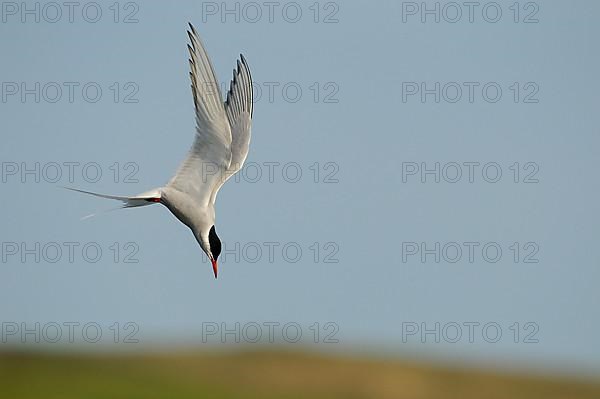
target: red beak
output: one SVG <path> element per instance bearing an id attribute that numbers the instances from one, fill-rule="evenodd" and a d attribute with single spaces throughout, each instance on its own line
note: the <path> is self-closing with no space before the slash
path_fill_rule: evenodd
<path id="1" fill-rule="evenodd" d="M 213 259 L 211 259 L 213 271 L 214 273 L 215 279 L 217 278 L 218 270 L 217 261 Z"/>

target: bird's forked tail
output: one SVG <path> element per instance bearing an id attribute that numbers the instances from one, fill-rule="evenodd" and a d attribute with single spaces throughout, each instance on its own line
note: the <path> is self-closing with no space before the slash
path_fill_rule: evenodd
<path id="1" fill-rule="evenodd" d="M 103 198 L 121 201 L 123 204 L 119 207 L 110 210 L 145 206 L 160 203 L 161 197 L 161 189 L 159 188 L 155 189 L 130 197 L 109 195 L 96 193 L 79 189 L 61 186 L 68 190 Z M 97 214 L 91 214 L 81 219 L 86 219 Z"/>

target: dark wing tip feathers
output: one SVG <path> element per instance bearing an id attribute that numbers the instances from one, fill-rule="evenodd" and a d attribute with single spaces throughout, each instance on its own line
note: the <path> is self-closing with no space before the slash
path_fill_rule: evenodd
<path id="1" fill-rule="evenodd" d="M 192 31 L 187 30 L 189 31 L 187 31 L 188 37 L 191 43 L 191 46 L 192 48 L 196 47 L 194 45 L 194 33 L 193 35 Z"/>
<path id="2" fill-rule="evenodd" d="M 233 69 L 233 78 L 230 83 L 230 89 L 228 90 L 226 105 L 236 104 L 234 100 L 232 103 L 234 91 L 236 91 L 236 86 L 245 80 L 249 80 L 250 86 L 252 81 L 246 58 L 240 53 L 240 58 L 236 62 L 236 68 Z M 244 88 L 246 95 L 244 96 L 248 101 L 252 102 L 252 87 L 248 88 Z M 251 103 L 247 105 L 248 109 L 252 117 L 253 111 L 253 107 Z M 237 105 L 245 109 L 245 106 L 241 104 Z M 244 71 L 246 76 L 244 78 Z M 241 99 L 237 99 L 240 101 Z"/>

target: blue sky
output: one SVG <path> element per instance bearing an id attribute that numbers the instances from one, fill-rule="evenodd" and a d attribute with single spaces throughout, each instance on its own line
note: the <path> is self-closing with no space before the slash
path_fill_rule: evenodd
<path id="1" fill-rule="evenodd" d="M 135 323 L 139 343 L 197 341 L 214 326 L 240 329 L 270 322 L 300 326 L 303 343 L 325 350 L 347 347 L 498 364 L 585 370 L 596 374 L 600 366 L 600 352 L 596 343 L 598 295 L 597 213 L 592 210 L 599 191 L 597 177 L 599 58 L 596 46 L 598 4 L 594 2 L 483 2 L 473 9 L 444 2 L 427 2 L 427 13 L 418 2 L 280 2 L 270 7 L 262 3 L 183 2 L 173 5 L 157 2 L 102 4 L 69 8 L 29 2 L 29 14 L 17 3 L 3 3 L 0 37 L 1 64 L 2 176 L 0 314 L 7 343 L 33 343 L 36 333 L 21 338 L 22 327 L 63 325 L 68 322 L 97 324 L 109 344 L 116 324 Z M 217 205 L 217 231 L 229 251 L 222 261 L 217 282 L 191 233 L 161 206 L 113 212 L 80 222 L 80 217 L 115 205 L 59 189 L 60 184 L 112 194 L 135 194 L 166 183 L 192 142 L 194 123 L 186 50 L 188 21 L 194 23 L 206 46 L 222 84 L 228 84 L 238 53 L 244 53 L 253 72 L 256 98 L 251 149 L 242 177 L 223 186 Z M 201 344 L 216 345 L 236 339 L 218 332 Z M 340 344 L 322 342 L 331 331 Z"/>

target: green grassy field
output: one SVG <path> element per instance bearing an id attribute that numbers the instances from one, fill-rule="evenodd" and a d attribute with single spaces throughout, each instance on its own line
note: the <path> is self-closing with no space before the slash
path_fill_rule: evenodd
<path id="1" fill-rule="evenodd" d="M 547 398 L 600 398 L 600 385 L 585 382 L 441 368 L 389 360 L 375 360 L 286 352 L 239 352 L 230 354 L 202 353 L 167 355 L 69 355 L 0 353 L 0 396 L 11 399 L 124 398 L 132 399 L 185 398 L 391 398 L 399 399 L 452 398 L 470 399 L 491 398 Z"/>

